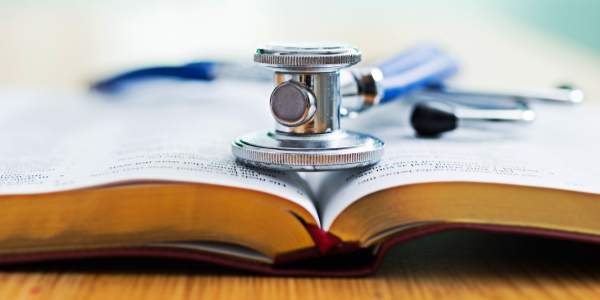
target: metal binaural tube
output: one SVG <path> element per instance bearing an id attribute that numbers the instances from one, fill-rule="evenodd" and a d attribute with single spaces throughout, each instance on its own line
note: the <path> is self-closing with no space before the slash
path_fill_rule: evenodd
<path id="1" fill-rule="evenodd" d="M 584 93 L 580 90 L 569 88 L 537 88 L 515 87 L 475 87 L 453 83 L 445 83 L 431 87 L 428 92 L 437 93 L 442 93 L 448 95 L 454 95 L 464 97 L 486 97 L 509 98 L 517 98 L 551 102 L 574 103 L 580 103 L 584 101 Z"/>

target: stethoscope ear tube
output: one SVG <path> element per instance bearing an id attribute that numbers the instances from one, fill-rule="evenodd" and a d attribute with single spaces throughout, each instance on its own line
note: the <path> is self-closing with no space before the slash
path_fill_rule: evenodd
<path id="1" fill-rule="evenodd" d="M 384 75 L 382 80 L 383 92 L 380 102 L 380 104 L 386 103 L 415 90 L 421 88 L 434 84 L 439 83 L 444 79 L 456 73 L 458 68 L 455 60 L 448 56 L 441 54 L 425 62 L 403 72 L 391 75 Z"/>
<path id="2" fill-rule="evenodd" d="M 422 44 L 411 48 L 377 66 L 377 67 L 381 72 L 383 76 L 388 77 L 405 72 L 440 57 L 448 56 L 432 44 Z"/>
<path id="3" fill-rule="evenodd" d="M 368 109 L 375 105 L 386 103 L 405 95 L 433 84 L 440 84 L 442 80 L 456 73 L 458 68 L 456 61 L 452 57 L 430 44 L 425 44 L 410 49 L 374 68 L 362 68 L 346 71 L 342 70 L 341 78 L 342 82 L 342 112 L 349 116 Z"/>
<path id="4" fill-rule="evenodd" d="M 92 90 L 103 93 L 109 93 L 118 92 L 122 84 L 135 80 L 141 80 L 155 77 L 200 80 L 212 80 L 217 76 L 218 70 L 221 64 L 213 62 L 197 62 L 179 66 L 160 66 L 138 69 L 119 74 L 100 81 L 91 86 Z"/>

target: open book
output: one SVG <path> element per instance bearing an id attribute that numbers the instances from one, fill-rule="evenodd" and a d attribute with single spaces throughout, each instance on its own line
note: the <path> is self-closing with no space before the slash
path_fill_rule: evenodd
<path id="1" fill-rule="evenodd" d="M 210 83 L 188 82 L 155 82 L 115 98 L 84 95 L 48 97 L 0 90 L 0 263 L 30 262 L 43 260 L 117 256 L 169 257 L 214 263 L 272 274 L 319 275 L 362 275 L 374 272 L 388 248 L 397 243 L 444 230 L 479 230 L 540 235 L 600 243 L 600 148 L 598 111 L 589 107 L 539 106 L 538 121 L 530 127 L 506 131 L 463 128 L 440 139 L 418 139 L 406 124 L 406 103 L 389 104 L 373 110 L 354 120 L 344 120 L 342 127 L 375 135 L 386 142 L 385 156 L 379 164 L 367 168 L 321 173 L 300 173 L 262 170 L 237 164 L 229 149 L 232 139 L 242 133 L 274 127 L 267 103 L 271 85 L 237 81 L 218 81 Z"/>

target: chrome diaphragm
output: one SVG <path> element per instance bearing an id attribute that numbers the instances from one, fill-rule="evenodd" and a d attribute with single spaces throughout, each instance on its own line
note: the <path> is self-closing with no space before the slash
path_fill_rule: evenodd
<path id="1" fill-rule="evenodd" d="M 345 43 L 331 42 L 319 43 L 286 43 L 270 44 L 256 51 L 254 59 L 258 64 L 275 69 L 274 80 L 276 85 L 270 97 L 271 112 L 275 120 L 275 130 L 250 133 L 236 138 L 232 144 L 232 152 L 241 162 L 263 168 L 282 170 L 315 171 L 345 169 L 371 165 L 377 163 L 383 154 L 384 143 L 375 137 L 359 133 L 340 130 L 340 106 L 341 102 L 340 69 L 360 62 L 361 54 L 358 49 Z"/>

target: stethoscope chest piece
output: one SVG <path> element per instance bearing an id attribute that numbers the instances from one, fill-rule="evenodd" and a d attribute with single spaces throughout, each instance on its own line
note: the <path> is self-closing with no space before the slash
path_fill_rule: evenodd
<path id="1" fill-rule="evenodd" d="M 275 130 L 250 133 L 237 138 L 232 143 L 233 154 L 243 163 L 263 168 L 282 170 L 313 171 L 346 169 L 376 164 L 383 154 L 384 142 L 370 135 L 340 130 L 340 113 L 341 95 L 339 70 L 361 62 L 361 53 L 356 48 L 344 43 L 329 42 L 321 43 L 270 44 L 257 50 L 253 58 L 258 64 L 275 69 L 274 77 L 276 86 L 271 95 L 270 102 L 271 112 L 275 120 Z"/>

